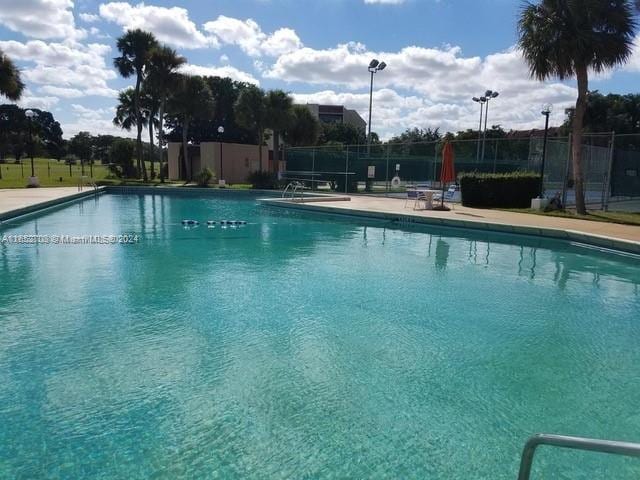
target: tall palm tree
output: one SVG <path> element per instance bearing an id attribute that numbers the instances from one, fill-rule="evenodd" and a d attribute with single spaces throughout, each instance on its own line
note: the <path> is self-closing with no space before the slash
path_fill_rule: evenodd
<path id="1" fill-rule="evenodd" d="M 259 166 L 261 172 L 263 170 L 262 159 L 262 149 L 264 142 L 264 132 L 267 111 L 264 91 L 255 85 L 250 85 L 240 93 L 235 106 L 235 115 L 237 123 L 242 127 L 248 130 L 255 132 L 258 138 L 259 160 Z"/>
<path id="2" fill-rule="evenodd" d="M 182 170 L 187 180 L 191 180 L 193 177 L 191 166 L 188 162 L 188 133 L 191 122 L 195 119 L 206 120 L 212 118 L 214 113 L 214 102 L 212 94 L 209 87 L 202 77 L 198 76 L 180 75 L 176 84 L 173 94 L 170 98 L 168 107 L 170 114 L 177 118 L 182 130 L 182 146 L 183 150 L 182 161 Z"/>
<path id="3" fill-rule="evenodd" d="M 280 138 L 281 134 L 287 131 L 294 121 L 293 112 L 293 98 L 281 90 L 271 90 L 267 92 L 265 100 L 266 104 L 266 126 L 273 131 L 274 163 L 277 166 L 280 156 Z"/>
<path id="4" fill-rule="evenodd" d="M 114 66 L 125 79 L 135 74 L 136 78 L 136 82 L 134 92 L 134 106 L 137 119 L 136 123 L 137 131 L 137 149 L 138 165 L 139 169 L 143 174 L 145 181 L 148 180 L 145 163 L 142 159 L 142 130 L 143 126 L 140 99 L 141 86 L 148 68 L 150 55 L 153 50 L 159 45 L 153 34 L 139 29 L 129 30 L 117 40 L 117 47 L 122 56 L 114 58 Z"/>
<path id="5" fill-rule="evenodd" d="M 146 81 L 148 90 L 155 99 L 158 105 L 158 139 L 161 153 L 160 162 L 160 176 L 161 182 L 164 182 L 164 171 L 163 166 L 164 158 L 164 120 L 168 97 L 176 83 L 178 78 L 177 69 L 186 62 L 185 58 L 177 54 L 176 51 L 165 45 L 155 48 L 151 53 L 149 64 L 149 72 Z"/>
<path id="6" fill-rule="evenodd" d="M 288 143 L 293 146 L 308 146 L 315 145 L 319 136 L 321 127 L 320 123 L 313 115 L 307 107 L 303 105 L 294 105 L 292 110 L 293 116 L 293 120 L 290 126 L 287 130 L 286 138 Z"/>
<path id="7" fill-rule="evenodd" d="M 113 120 L 113 124 L 120 127 L 125 130 L 130 131 L 133 127 L 137 125 L 138 117 L 135 107 L 135 92 L 133 88 L 129 88 L 119 92 L 118 99 L 118 103 L 116 107 L 116 113 Z M 146 127 L 147 120 L 146 116 L 144 113 L 142 117 L 143 127 Z"/>
<path id="8" fill-rule="evenodd" d="M 10 100 L 15 101 L 19 100 L 24 89 L 24 84 L 21 80 L 19 69 L 14 64 L 11 59 L 0 50 L 0 95 L 3 95 Z"/>
<path id="9" fill-rule="evenodd" d="M 149 157 L 151 165 L 151 179 L 155 178 L 155 156 L 154 133 L 154 128 L 157 128 L 159 124 L 158 116 L 159 106 L 159 101 L 158 96 L 148 90 L 145 84 L 140 94 L 140 103 L 143 114 L 146 118 L 146 125 L 148 129 L 149 139 Z"/>
<path id="10" fill-rule="evenodd" d="M 536 3 L 527 3 L 522 10 L 518 25 L 519 37 L 519 46 L 530 69 L 531 75 L 542 81 L 554 77 L 564 80 L 576 76 L 578 93 L 572 127 L 572 159 L 576 199 L 576 209 L 579 214 L 586 214 L 584 191 L 584 177 L 582 165 L 582 147 L 583 125 L 587 102 L 589 70 L 600 72 L 624 63 L 630 56 L 634 38 L 635 23 L 633 17 L 634 2 L 628 0 L 541 0 Z"/>

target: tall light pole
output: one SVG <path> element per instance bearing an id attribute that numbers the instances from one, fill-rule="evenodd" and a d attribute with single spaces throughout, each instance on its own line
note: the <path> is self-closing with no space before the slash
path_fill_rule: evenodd
<path id="1" fill-rule="evenodd" d="M 30 158 L 31 158 L 31 176 L 29 182 L 29 186 L 38 186 L 38 181 L 35 175 L 34 162 L 34 150 L 32 128 L 32 120 L 37 114 L 32 110 L 29 109 L 25 111 L 25 116 L 28 118 L 29 130 Z"/>
<path id="2" fill-rule="evenodd" d="M 222 137 L 225 130 L 223 125 L 219 126 L 217 130 L 220 138 L 219 137 L 220 151 L 220 170 L 219 181 L 218 183 L 223 180 L 223 171 L 222 146 Z"/>
<path id="3" fill-rule="evenodd" d="M 477 150 L 476 161 L 479 162 L 480 156 L 480 148 L 482 132 L 482 126 L 483 112 L 484 104 L 487 100 L 485 96 L 479 97 L 473 97 L 472 100 L 480 104 L 480 116 L 478 133 Z"/>
<path id="4" fill-rule="evenodd" d="M 488 116 L 489 100 L 498 97 L 499 93 L 497 91 L 487 90 L 485 93 L 486 100 L 485 119 L 484 131 L 483 135 L 482 148 L 482 161 L 484 161 L 485 153 L 487 122 Z"/>
<path id="5" fill-rule="evenodd" d="M 369 156 L 370 152 L 371 140 L 371 132 L 372 110 L 372 99 L 374 78 L 374 74 L 385 69 L 387 65 L 385 62 L 380 62 L 376 59 L 372 59 L 368 67 L 368 71 L 371 73 L 370 92 L 369 115 L 368 129 L 367 144 L 367 155 Z"/>
<path id="6" fill-rule="evenodd" d="M 541 113 L 545 118 L 545 125 L 543 141 L 543 146 L 541 168 L 541 174 L 539 192 L 539 198 L 543 198 L 544 178 L 544 174 L 546 157 L 547 143 L 549 123 L 549 117 L 552 110 L 552 104 L 543 105 L 543 109 Z"/>

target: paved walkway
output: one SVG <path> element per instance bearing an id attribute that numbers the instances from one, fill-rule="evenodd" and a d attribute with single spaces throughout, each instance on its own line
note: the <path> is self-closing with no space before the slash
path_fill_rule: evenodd
<path id="1" fill-rule="evenodd" d="M 0 215 L 13 210 L 23 209 L 34 205 L 74 195 L 78 193 L 77 187 L 56 187 L 52 188 L 40 188 L 18 189 L 0 189 Z"/>
<path id="2" fill-rule="evenodd" d="M 316 201 L 312 204 L 305 202 L 301 207 L 311 209 L 318 207 L 323 210 L 334 210 L 345 213 L 351 211 L 360 213 L 373 212 L 389 214 L 411 215 L 427 219 L 432 219 L 436 223 L 451 224 L 460 222 L 462 226 L 468 226 L 469 222 L 479 222 L 478 228 L 490 229 L 492 225 L 512 226 L 514 231 L 518 231 L 518 227 L 523 227 L 529 229 L 549 229 L 575 233 L 574 237 L 581 235 L 588 235 L 626 242 L 632 242 L 636 244 L 633 250 L 640 250 L 640 226 L 633 226 L 618 224 L 565 218 L 487 209 L 470 208 L 457 205 L 450 211 L 420 210 L 413 210 L 413 201 L 408 202 L 405 209 L 405 199 L 364 196 L 351 196 L 349 201 L 331 201 L 330 197 L 322 201 Z"/>

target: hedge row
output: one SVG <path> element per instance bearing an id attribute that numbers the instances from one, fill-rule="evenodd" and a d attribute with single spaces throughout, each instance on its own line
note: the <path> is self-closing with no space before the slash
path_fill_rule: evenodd
<path id="1" fill-rule="evenodd" d="M 538 196 L 541 175 L 531 172 L 512 172 L 503 174 L 481 173 L 462 173 L 459 178 L 461 190 L 462 202 L 463 206 L 489 208 L 530 208 L 531 199 Z"/>

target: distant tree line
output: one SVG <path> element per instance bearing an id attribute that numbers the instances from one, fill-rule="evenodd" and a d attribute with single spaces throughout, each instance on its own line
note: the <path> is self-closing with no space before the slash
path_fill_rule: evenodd
<path id="1" fill-rule="evenodd" d="M 64 154 L 64 144 L 61 127 L 50 112 L 33 108 L 34 115 L 30 120 L 26 115 L 25 110 L 13 104 L 0 105 L 0 157 L 4 162 L 9 157 L 13 157 L 17 161 L 32 154 L 36 156 L 46 156 L 60 160 Z"/>

